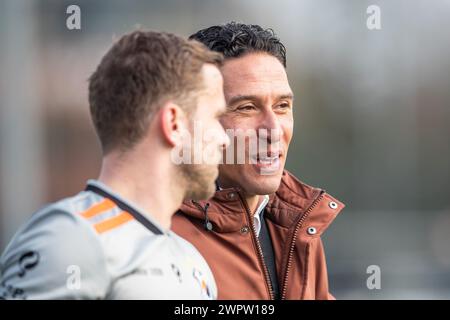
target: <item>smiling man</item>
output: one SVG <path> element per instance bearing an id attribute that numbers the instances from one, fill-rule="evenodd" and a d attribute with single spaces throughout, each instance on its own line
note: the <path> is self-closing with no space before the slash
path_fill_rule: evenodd
<path id="1" fill-rule="evenodd" d="M 173 219 L 173 230 L 196 246 L 205 258 L 212 269 L 218 286 L 218 299 L 333 299 L 328 289 L 328 281 L 324 250 L 320 237 L 344 205 L 321 189 L 308 186 L 284 170 L 289 145 L 293 136 L 294 112 L 293 95 L 286 72 L 286 52 L 284 46 L 271 30 L 265 30 L 259 26 L 233 23 L 202 29 L 190 37 L 203 43 L 212 50 L 222 53 L 226 57 L 221 69 L 223 77 L 227 111 L 220 119 L 223 126 L 231 136 L 231 144 L 224 154 L 224 163 L 220 165 L 216 192 L 213 198 L 207 201 L 186 200 Z M 247 133 L 243 150 L 238 146 L 243 133 Z"/>

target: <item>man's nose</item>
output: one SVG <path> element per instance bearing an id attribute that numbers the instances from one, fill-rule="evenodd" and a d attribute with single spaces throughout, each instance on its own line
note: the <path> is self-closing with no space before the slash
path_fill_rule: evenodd
<path id="1" fill-rule="evenodd" d="M 264 113 L 261 121 L 258 127 L 258 135 L 260 139 L 267 139 L 268 144 L 275 143 L 279 142 L 283 133 L 279 118 L 272 110 L 271 110 Z"/>

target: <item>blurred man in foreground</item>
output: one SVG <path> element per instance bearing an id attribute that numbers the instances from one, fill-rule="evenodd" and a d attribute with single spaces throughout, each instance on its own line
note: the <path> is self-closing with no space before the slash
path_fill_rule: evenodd
<path id="1" fill-rule="evenodd" d="M 0 260 L 0 297 L 26 299 L 211 299 L 218 295 L 214 279 L 208 266 L 195 248 L 170 230 L 171 217 L 185 198 L 207 199 L 215 190 L 214 182 L 218 173 L 217 165 L 224 147 L 229 141 L 217 118 L 225 111 L 222 76 L 218 68 L 222 62 L 221 54 L 210 51 L 202 44 L 167 33 L 136 31 L 118 40 L 104 57 L 89 81 L 89 99 L 91 115 L 102 146 L 103 155 L 101 171 L 98 179 L 88 181 L 85 191 L 50 205 L 34 214 L 29 222 L 14 236 Z M 174 151 L 188 153 L 193 147 L 207 150 L 208 160 L 196 164 L 175 162 Z M 200 140 L 195 146 L 188 138 L 196 121 L 216 133 L 215 139 Z"/>

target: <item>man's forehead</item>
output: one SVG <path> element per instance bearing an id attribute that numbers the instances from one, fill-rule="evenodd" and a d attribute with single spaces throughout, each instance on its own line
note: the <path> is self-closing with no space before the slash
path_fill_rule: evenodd
<path id="1" fill-rule="evenodd" d="M 228 86 L 224 84 L 224 93 L 228 104 L 230 104 L 240 100 L 264 100 L 270 98 L 275 100 L 278 99 L 293 99 L 293 94 L 288 82 L 286 81 L 253 81 L 245 82 L 245 84 L 239 85 L 240 81 L 236 79 L 233 85 Z"/>
<path id="2" fill-rule="evenodd" d="M 222 73 L 218 67 L 212 64 L 207 63 L 203 65 L 202 70 L 203 79 L 205 83 L 216 82 L 222 84 L 223 80 L 223 78 Z"/>
<path id="3" fill-rule="evenodd" d="M 222 74 L 219 69 L 215 66 L 210 64 L 205 64 L 202 71 L 203 75 L 203 86 L 202 95 L 211 97 L 212 99 L 218 95 L 223 95 L 223 78 Z"/>
<path id="4" fill-rule="evenodd" d="M 276 96 L 292 94 L 285 69 L 279 61 L 274 57 L 267 54 L 249 54 L 243 57 L 231 59 L 225 63 L 222 69 L 224 80 L 224 89 L 227 100 L 235 96 L 258 96 L 262 97 L 267 96 Z"/>

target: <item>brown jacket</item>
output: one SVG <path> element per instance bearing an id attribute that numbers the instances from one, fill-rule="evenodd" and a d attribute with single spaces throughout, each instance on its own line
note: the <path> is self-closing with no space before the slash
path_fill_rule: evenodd
<path id="1" fill-rule="evenodd" d="M 212 270 L 217 283 L 219 299 L 273 299 L 268 270 L 263 259 L 260 244 L 254 230 L 253 219 L 239 189 L 233 188 L 217 191 L 212 199 L 205 201 L 185 201 L 172 221 L 172 229 L 195 246 L 205 258 Z M 285 171 L 279 188 L 275 194 L 271 195 L 264 214 L 272 241 L 281 299 L 334 299 L 329 292 L 325 256 L 320 236 L 344 206 L 343 204 L 320 189 L 307 186 Z M 212 230 L 208 231 L 205 227 L 205 206 L 207 202 L 211 205 L 207 209 L 207 216 L 212 225 Z"/>

